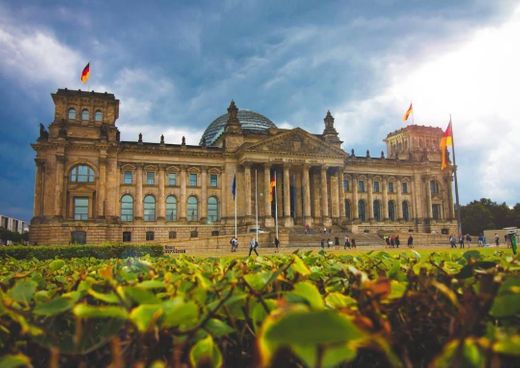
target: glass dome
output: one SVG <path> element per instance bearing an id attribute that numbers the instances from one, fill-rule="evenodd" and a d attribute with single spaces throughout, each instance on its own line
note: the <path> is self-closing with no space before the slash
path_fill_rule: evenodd
<path id="1" fill-rule="evenodd" d="M 253 111 L 245 110 L 239 110 L 237 114 L 238 119 L 241 125 L 242 130 L 246 132 L 257 133 L 261 134 L 265 132 L 270 128 L 276 128 L 276 125 L 266 117 Z M 228 118 L 228 114 L 226 113 L 214 120 L 207 128 L 203 134 L 199 144 L 202 145 L 204 139 L 207 146 L 211 146 L 220 136 L 224 131 Z"/>

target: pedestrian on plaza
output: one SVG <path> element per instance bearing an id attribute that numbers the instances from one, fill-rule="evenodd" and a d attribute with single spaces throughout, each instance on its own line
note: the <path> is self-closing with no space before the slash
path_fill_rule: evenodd
<path id="1" fill-rule="evenodd" d="M 231 247 L 231 252 L 236 252 L 236 251 L 238 247 L 238 240 L 233 236 L 230 241 Z"/>
<path id="2" fill-rule="evenodd" d="M 321 239 L 321 243 L 320 246 L 321 244 L 321 249 L 324 250 L 324 239 Z"/>
<path id="3" fill-rule="evenodd" d="M 395 239 L 396 248 L 399 248 L 400 243 L 399 236 L 398 234 Z"/>
<path id="4" fill-rule="evenodd" d="M 499 245 L 499 239 L 500 239 L 497 233 L 495 233 L 495 243 L 497 248 Z"/>
<path id="5" fill-rule="evenodd" d="M 330 248 L 332 245 L 333 244 L 331 239 L 329 237 L 327 240 L 327 248 Z"/>
<path id="6" fill-rule="evenodd" d="M 464 237 L 462 234 L 459 238 L 459 248 L 462 248 L 460 249 L 464 248 Z"/>
<path id="7" fill-rule="evenodd" d="M 408 239 L 407 243 L 408 247 L 413 248 L 413 236 L 410 234 L 408 238 Z"/>
<path id="8" fill-rule="evenodd" d="M 257 256 L 259 255 L 257 251 L 258 243 L 255 238 L 252 238 L 249 244 L 249 255 L 247 256 L 250 256 L 253 251 L 255 252 Z"/>
<path id="9" fill-rule="evenodd" d="M 395 246 L 395 239 L 393 235 L 391 236 L 390 237 L 390 244 L 393 249 Z"/>
<path id="10" fill-rule="evenodd" d="M 356 242 L 354 238 L 351 239 L 351 244 L 352 248 L 356 248 Z"/>
<path id="11" fill-rule="evenodd" d="M 449 240 L 451 248 L 456 248 L 456 241 L 454 235 L 452 234 L 449 238 Z"/>
<path id="12" fill-rule="evenodd" d="M 277 253 L 279 249 L 280 242 L 278 238 L 276 236 L 274 242 L 275 248 L 275 252 Z"/>
<path id="13" fill-rule="evenodd" d="M 470 248 L 470 247 L 472 240 L 471 236 L 468 234 L 470 233 L 466 234 L 466 243 L 468 248 Z"/>
<path id="14" fill-rule="evenodd" d="M 336 248 L 339 246 L 339 237 L 335 237 L 334 246 L 335 244 Z"/>
<path id="15" fill-rule="evenodd" d="M 390 241 L 388 236 L 384 236 L 384 240 L 385 240 L 387 246 L 391 245 L 390 244 Z"/>
<path id="16" fill-rule="evenodd" d="M 484 245 L 484 239 L 483 234 L 479 234 L 478 239 L 478 245 L 479 247 L 483 247 Z"/>
<path id="17" fill-rule="evenodd" d="M 350 248 L 350 240 L 348 236 L 349 235 L 345 235 L 344 242 L 344 249 L 347 249 L 347 247 Z"/>

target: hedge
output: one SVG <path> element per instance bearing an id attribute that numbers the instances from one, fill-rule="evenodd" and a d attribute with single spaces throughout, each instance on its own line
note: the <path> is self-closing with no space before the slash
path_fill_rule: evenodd
<path id="1" fill-rule="evenodd" d="M 152 256 L 163 256 L 163 245 L 142 245 L 136 244 L 134 245 L 110 244 L 108 245 L 72 245 L 50 246 L 25 246 L 21 245 L 0 247 L 0 258 L 11 257 L 17 259 L 28 259 L 35 258 L 40 260 L 58 258 L 64 259 L 73 258 L 92 257 L 100 259 L 138 257 L 143 256 L 148 254 Z"/>

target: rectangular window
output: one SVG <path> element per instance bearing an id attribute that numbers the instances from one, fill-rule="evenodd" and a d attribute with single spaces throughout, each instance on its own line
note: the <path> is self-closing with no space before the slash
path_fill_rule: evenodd
<path id="1" fill-rule="evenodd" d="M 388 185 L 388 191 L 389 193 L 393 193 L 394 191 L 394 184 L 393 182 L 389 182 Z"/>
<path id="2" fill-rule="evenodd" d="M 430 187 L 432 195 L 433 194 L 438 194 L 439 192 L 439 187 L 437 181 L 432 180 L 430 183 Z"/>
<path id="3" fill-rule="evenodd" d="M 408 194 L 408 184 L 409 183 L 406 182 L 402 183 L 402 193 L 406 194 L 407 192 Z"/>
<path id="4" fill-rule="evenodd" d="M 175 173 L 169 173 L 167 174 L 168 180 L 168 185 L 171 186 L 176 186 L 177 184 L 177 174 Z"/>
<path id="5" fill-rule="evenodd" d="M 77 220 L 87 220 L 89 211 L 88 204 L 89 200 L 85 197 L 75 197 L 74 200 L 74 219 Z"/>
<path id="6" fill-rule="evenodd" d="M 177 234 L 176 231 L 170 231 L 169 234 L 169 239 L 175 239 L 177 238 Z"/>
<path id="7" fill-rule="evenodd" d="M 154 185 L 155 183 L 155 173 L 153 172 L 147 172 L 146 183 L 146 184 L 150 185 Z"/>
<path id="8" fill-rule="evenodd" d="M 365 184 L 363 180 L 359 180 L 358 183 L 358 191 L 362 193 L 365 192 Z"/>
<path id="9" fill-rule="evenodd" d="M 197 185 L 197 174 L 189 174 L 189 186 L 194 187 L 198 186 Z"/>
<path id="10" fill-rule="evenodd" d="M 432 207 L 432 213 L 433 219 L 438 220 L 440 220 L 441 216 L 441 205 L 439 204 L 433 204 Z"/>
<path id="11" fill-rule="evenodd" d="M 124 174 L 123 183 L 126 184 L 132 184 L 132 172 L 130 171 L 125 171 Z"/>
<path id="12" fill-rule="evenodd" d="M 131 234 L 133 234 L 129 231 L 125 231 L 124 233 L 123 231 L 123 235 L 122 237 L 123 242 L 131 242 Z"/>
<path id="13" fill-rule="evenodd" d="M 374 181 L 373 184 L 373 192 L 379 192 L 380 190 L 380 186 L 379 181 Z"/>
<path id="14" fill-rule="evenodd" d="M 210 187 L 217 187 L 218 183 L 217 175 L 213 174 L 211 174 L 210 177 Z"/>
<path id="15" fill-rule="evenodd" d="M 146 234 L 146 240 L 149 241 L 153 241 L 154 239 L 154 232 L 152 231 L 147 231 Z"/>
<path id="16" fill-rule="evenodd" d="M 344 191 L 350 191 L 350 184 L 349 179 L 344 179 L 343 181 L 343 185 Z"/>

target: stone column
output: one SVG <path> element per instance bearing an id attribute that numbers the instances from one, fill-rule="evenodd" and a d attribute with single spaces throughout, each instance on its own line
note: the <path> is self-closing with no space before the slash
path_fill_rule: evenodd
<path id="1" fill-rule="evenodd" d="M 290 190 L 290 167 L 288 164 L 284 164 L 283 169 L 283 189 L 284 217 L 285 227 L 293 226 L 293 220 L 291 216 Z"/>
<path id="2" fill-rule="evenodd" d="M 311 209 L 310 188 L 309 168 L 307 165 L 303 165 L 302 171 L 303 191 L 303 199 L 304 209 L 303 213 L 304 219 L 304 224 L 308 225 L 312 225 Z"/>
<path id="3" fill-rule="evenodd" d="M 383 197 L 381 209 L 382 209 L 382 217 L 384 221 L 388 221 L 389 220 L 388 203 L 388 186 L 387 179 L 385 176 L 382 181 L 383 191 Z"/>
<path id="4" fill-rule="evenodd" d="M 206 222 L 207 218 L 207 212 L 208 190 L 208 176 L 207 167 L 204 166 L 200 169 L 202 169 L 201 178 L 201 208 L 200 221 L 204 223 Z"/>
<path id="5" fill-rule="evenodd" d="M 187 175 L 187 169 L 185 165 L 181 165 L 180 178 L 180 199 L 178 203 L 178 209 L 180 214 L 179 219 L 179 221 L 186 222 L 187 218 L 186 214 L 187 212 L 187 193 L 186 189 Z"/>
<path id="6" fill-rule="evenodd" d="M 397 189 L 396 187 L 397 195 L 397 199 L 396 208 L 397 214 L 396 212 L 396 217 L 398 221 L 402 221 L 403 217 L 402 212 L 402 199 L 401 195 L 402 187 L 402 183 L 400 179 L 398 178 L 396 181 Z"/>
<path id="7" fill-rule="evenodd" d="M 333 173 L 330 177 L 330 212 L 332 217 L 337 224 L 339 221 L 339 204 L 338 206 L 339 198 L 339 190 L 337 182 L 338 182 L 338 171 L 336 167 Z"/>
<path id="8" fill-rule="evenodd" d="M 264 219 L 264 226 L 269 227 L 274 226 L 274 219 L 271 212 L 271 189 L 270 182 L 271 184 L 270 165 L 265 163 L 264 168 L 264 210 L 265 214 Z"/>
<path id="9" fill-rule="evenodd" d="M 143 220 L 143 215 L 144 211 L 143 204 L 144 206 L 143 189 L 143 164 L 137 164 L 136 177 L 136 197 L 134 202 L 135 204 L 135 220 Z"/>
<path id="10" fill-rule="evenodd" d="M 367 204 L 368 215 L 368 219 L 371 223 L 374 219 L 374 215 L 373 200 L 373 179 L 371 178 L 367 178 L 368 200 L 367 198 L 368 203 Z"/>
<path id="11" fill-rule="evenodd" d="M 355 221 L 359 220 L 358 205 L 358 181 L 357 177 L 353 176 L 352 177 L 352 185 L 353 199 L 353 203 L 351 204 L 352 220 Z"/>
<path id="12" fill-rule="evenodd" d="M 120 171 L 118 170 L 117 159 L 112 157 L 108 159 L 108 164 L 107 173 L 105 182 L 106 188 L 106 194 L 105 217 L 118 217 L 119 210 L 120 204 L 120 197 L 119 182 L 121 175 Z"/>
<path id="13" fill-rule="evenodd" d="M 431 191 L 430 178 L 426 178 L 426 182 L 427 204 L 427 215 L 428 219 L 432 219 L 433 216 L 432 211 L 432 195 Z"/>
<path id="14" fill-rule="evenodd" d="M 331 225 L 331 222 L 329 214 L 328 202 L 327 173 L 327 167 L 322 165 L 321 170 L 321 193 L 322 199 L 321 203 L 322 209 L 322 223 L 325 225 Z"/>
<path id="15" fill-rule="evenodd" d="M 344 181 L 343 168 L 339 166 L 338 171 L 338 185 L 339 199 L 338 201 L 339 205 L 339 209 L 340 223 L 345 223 L 346 221 L 345 206 L 345 196 L 343 182 Z"/>
<path id="16" fill-rule="evenodd" d="M 246 221 L 251 221 L 252 216 L 252 212 L 251 205 L 252 207 L 251 194 L 251 166 L 249 163 L 245 163 L 247 164 L 244 164 L 244 182 L 245 194 L 244 192 L 245 198 L 245 207 L 246 211 L 245 213 L 246 217 Z"/>
<path id="17" fill-rule="evenodd" d="M 99 184 L 97 187 L 98 192 L 97 213 L 97 218 L 105 218 L 106 196 L 106 173 L 107 161 L 106 157 L 101 157 L 99 160 Z"/>
<path id="18" fill-rule="evenodd" d="M 294 171 L 293 172 L 295 193 L 295 214 L 294 218 L 296 223 L 296 219 L 300 225 L 301 223 L 302 225 L 303 213 L 302 184 L 301 171 L 297 170 L 296 170 Z"/>
<path id="19" fill-rule="evenodd" d="M 163 165 L 159 165 L 158 176 L 158 207 L 157 205 L 158 211 L 158 215 L 157 220 L 162 220 L 164 221 L 166 217 L 165 212 L 165 170 Z"/>
<path id="20" fill-rule="evenodd" d="M 40 159 L 35 159 L 36 166 L 35 179 L 35 185 L 34 208 L 34 216 L 44 216 L 43 206 L 44 194 L 43 196 L 44 191 L 45 173 L 45 162 Z"/>
<path id="21" fill-rule="evenodd" d="M 56 173 L 55 180 L 54 211 L 54 217 L 62 217 L 62 205 L 63 185 L 64 169 L 65 157 L 60 155 L 56 155 Z"/>

